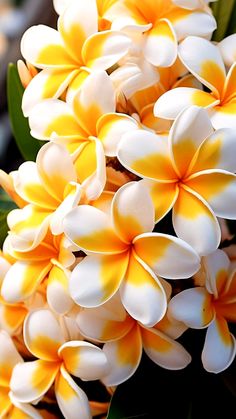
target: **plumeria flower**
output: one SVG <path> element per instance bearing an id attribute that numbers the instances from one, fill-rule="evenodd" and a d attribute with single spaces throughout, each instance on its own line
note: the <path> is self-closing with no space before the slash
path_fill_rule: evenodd
<path id="1" fill-rule="evenodd" d="M 156 211 L 156 222 L 162 218 L 173 208 L 173 225 L 177 235 L 194 247 L 202 256 L 215 251 L 220 242 L 220 228 L 216 216 L 231 219 L 236 219 L 236 167 L 235 162 L 236 144 L 234 131 L 230 129 L 219 130 L 213 133 L 212 125 L 206 111 L 198 107 L 190 107 L 182 112 L 175 121 L 171 128 L 168 139 L 163 136 L 158 136 L 153 133 L 142 130 L 124 135 L 118 150 L 118 157 L 122 164 L 134 173 L 144 178 L 143 182 L 150 191 Z"/>
<path id="2" fill-rule="evenodd" d="M 10 382 L 13 369 L 18 363 L 23 363 L 23 359 L 18 352 L 8 334 L 4 331 L 0 331 L 0 417 L 4 419 L 5 418 L 9 418 L 16 419 L 20 418 L 25 419 L 42 419 L 42 417 L 37 410 L 28 404 L 22 403 L 17 402 L 12 394 L 10 387 Z"/>
<path id="3" fill-rule="evenodd" d="M 230 333 L 227 322 L 236 322 L 236 270 L 230 268 L 230 262 L 226 254 L 222 250 L 217 250 L 212 254 L 203 259 L 206 270 L 206 278 L 205 287 L 198 287 L 185 290 L 178 294 L 171 300 L 169 308 L 170 314 L 178 320 L 183 322 L 189 327 L 196 329 L 207 328 L 206 336 L 202 356 L 203 367 L 210 372 L 218 373 L 226 369 L 231 364 L 234 359 L 236 351 L 236 342 L 234 336 Z"/>
<path id="4" fill-rule="evenodd" d="M 154 208 L 150 197 L 145 187 L 138 182 L 130 182 L 119 189 L 114 196 L 109 214 L 91 206 L 80 206 L 71 211 L 64 219 L 64 229 L 66 234 L 77 246 L 88 254 L 74 269 L 70 281 L 70 293 L 75 302 L 84 307 L 93 307 L 98 306 L 109 300 L 119 289 L 122 302 L 129 314 L 135 319 L 147 326 L 152 326 L 164 316 L 167 306 L 167 301 L 162 281 L 158 276 L 175 279 L 191 276 L 199 268 L 199 258 L 192 248 L 180 239 L 165 234 L 152 233 L 154 226 Z"/>
<path id="5" fill-rule="evenodd" d="M 166 93 L 157 100 L 154 110 L 155 115 L 163 118 L 172 119 L 176 118 L 180 111 L 189 106 L 194 105 L 205 107 L 208 111 L 213 125 L 215 129 L 227 127 L 231 127 L 235 129 L 236 125 L 236 88 L 235 84 L 236 70 L 236 63 L 232 64 L 227 74 L 226 73 L 225 66 L 219 49 L 209 41 L 196 37 L 189 37 L 183 41 L 179 47 L 179 57 L 192 74 L 211 91 L 209 92 L 204 91 L 194 88 L 179 87 Z M 228 47 L 222 44 L 221 51 Z"/>
<path id="6" fill-rule="evenodd" d="M 51 139 L 55 142 L 66 146 L 72 157 L 81 186 L 87 188 L 86 194 L 89 200 L 96 199 L 101 193 L 104 188 L 106 180 L 106 166 L 105 155 L 110 156 L 116 156 L 117 146 L 122 136 L 125 132 L 138 129 L 139 125 L 134 119 L 127 115 L 115 113 L 116 107 L 115 92 L 110 78 L 105 71 L 97 71 L 90 75 L 86 80 L 74 99 L 72 108 L 66 103 L 57 99 L 44 101 L 34 107 L 29 119 L 31 130 L 33 136 L 42 140 L 47 140 Z M 101 85 L 103 90 L 101 95 Z"/>
<path id="7" fill-rule="evenodd" d="M 53 236 L 49 231 L 43 241 L 35 248 L 27 252 L 18 252 L 13 249 L 8 238 L 5 244 L 8 251 L 16 260 L 9 269 L 4 277 L 1 288 L 1 295 L 6 302 L 15 303 L 24 301 L 34 294 L 44 280 L 47 279 L 47 300 L 52 309 L 61 314 L 68 312 L 73 307 L 73 302 L 68 293 L 68 282 L 70 274 L 68 267 L 74 263 L 75 258 L 71 251 L 70 244 L 64 236 Z"/>
<path id="8" fill-rule="evenodd" d="M 11 243 L 15 250 L 20 251 L 30 251 L 36 247 L 44 238 L 48 230 L 49 226 L 54 235 L 60 235 L 63 231 L 62 224 L 62 220 L 65 214 L 72 208 L 77 205 L 80 199 L 82 191 L 81 187 L 77 182 L 77 174 L 71 157 L 64 147 L 58 144 L 50 143 L 43 146 L 40 150 L 37 156 L 36 162 L 27 161 L 22 164 L 17 171 L 13 172 L 14 187 L 18 195 L 29 204 L 20 209 L 12 210 L 8 216 L 8 224 L 10 228 L 10 237 Z"/>
<path id="9" fill-rule="evenodd" d="M 172 370 L 178 370 L 186 367 L 191 359 L 190 355 L 179 343 L 174 340 L 182 334 L 186 327 L 178 322 L 171 324 L 169 320 L 165 318 L 152 328 L 148 328 L 139 323 L 129 316 L 122 305 L 118 295 L 117 295 L 100 307 L 87 309 L 82 309 L 78 315 L 77 320 L 81 333 L 87 337 L 100 342 L 106 342 L 103 348 L 111 367 L 108 375 L 103 378 L 103 383 L 107 386 L 112 386 L 117 385 L 125 381 L 132 376 L 138 367 L 141 359 L 143 349 L 152 361 L 165 368 Z"/>
<path id="10" fill-rule="evenodd" d="M 83 390 L 77 385 L 70 375 L 71 374 L 85 381 L 98 379 L 104 376 L 108 370 L 108 363 L 104 352 L 99 348 L 89 343 L 77 340 L 73 341 L 65 342 L 62 332 L 56 319 L 50 311 L 46 310 L 38 310 L 29 314 L 25 320 L 24 329 L 24 337 L 25 343 L 28 349 L 37 359 L 31 362 L 20 363 L 15 366 L 12 376 L 10 384 L 14 398 L 18 401 L 25 403 L 38 401 L 50 388 L 55 381 L 55 395 L 59 406 L 63 414 L 66 419 L 75 419 L 79 417 L 83 419 L 91 418 L 89 405 L 87 397 Z"/>
<path id="11" fill-rule="evenodd" d="M 116 31 L 108 31 L 98 32 L 98 12 L 95 0 L 78 0 L 70 2 L 58 20 L 58 30 L 53 29 L 44 25 L 33 26 L 26 31 L 21 41 L 21 49 L 23 57 L 37 68 L 43 69 L 30 83 L 24 93 L 22 107 L 26 116 L 28 116 L 32 108 L 40 99 L 47 98 L 59 98 L 69 85 L 71 91 L 77 90 L 88 74 L 83 68 L 88 68 L 90 72 L 96 69 L 106 70 L 117 62 L 127 52 L 130 45 L 130 39 L 125 35 Z"/>
<path id="12" fill-rule="evenodd" d="M 143 54 L 147 61 L 155 66 L 162 66 L 164 67 L 172 65 L 175 61 L 177 56 L 177 42 L 189 35 L 204 36 L 210 36 L 216 27 L 216 22 L 212 15 L 198 8 L 197 9 L 189 10 L 181 5 L 177 5 L 170 0 L 161 0 L 157 1 L 151 0 L 125 0 L 126 12 L 122 11 L 121 15 L 114 20 L 111 28 L 125 30 L 130 29 L 139 31 L 144 33 L 144 41 Z"/>

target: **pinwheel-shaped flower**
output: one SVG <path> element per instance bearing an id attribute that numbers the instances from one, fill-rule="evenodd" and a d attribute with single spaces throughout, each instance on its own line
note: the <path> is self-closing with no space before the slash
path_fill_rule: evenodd
<path id="1" fill-rule="evenodd" d="M 231 269 L 229 260 L 226 254 L 221 250 L 217 250 L 216 252 L 204 258 L 204 265 L 206 270 L 205 287 L 199 287 L 193 288 L 183 291 L 175 296 L 171 301 L 169 306 L 170 314 L 178 320 L 183 322 L 189 327 L 198 329 L 207 327 L 207 331 L 202 356 L 203 367 L 210 372 L 218 373 L 224 370 L 231 364 L 234 359 L 236 351 L 236 344 L 235 337 L 230 333 L 227 322 L 236 322 L 236 272 L 235 267 Z"/>
<path id="2" fill-rule="evenodd" d="M 177 342 L 174 340 L 182 334 L 186 328 L 182 323 L 176 321 L 172 323 L 165 316 L 154 328 L 146 328 L 128 315 L 121 303 L 119 296 L 115 295 L 114 297 L 102 306 L 92 309 L 81 309 L 77 317 L 77 322 L 79 326 L 81 333 L 85 336 L 100 342 L 106 342 L 103 348 L 111 367 L 108 375 L 102 379 L 104 384 L 108 386 L 117 385 L 125 381 L 132 376 L 139 365 L 141 358 L 143 349 L 152 361 L 165 368 L 172 370 L 184 369 L 191 359 L 187 351 Z"/>
<path id="3" fill-rule="evenodd" d="M 139 125 L 134 119 L 127 115 L 115 113 L 116 107 L 116 103 L 115 92 L 110 78 L 105 71 L 96 71 L 88 77 L 74 99 L 72 107 L 60 100 L 46 100 L 35 106 L 30 116 L 29 121 L 32 135 L 36 138 L 43 140 L 53 139 L 53 141 L 65 145 L 72 156 L 77 173 L 78 178 L 81 184 L 89 182 L 91 185 L 89 189 L 90 195 L 94 199 L 100 195 L 105 185 L 106 177 L 106 164 L 104 154 L 108 156 L 116 156 L 117 146 L 123 134 L 128 131 L 138 129 Z M 101 85 L 103 92 L 101 96 Z"/>
<path id="4" fill-rule="evenodd" d="M 124 166 L 139 176 L 146 178 L 142 181 L 149 188 L 156 210 L 156 222 L 173 208 L 173 225 L 177 235 L 193 246 L 203 256 L 216 250 L 220 241 L 220 229 L 216 216 L 232 219 L 236 219 L 236 175 L 232 173 L 236 170 L 235 157 L 236 148 L 235 133 L 232 129 L 219 130 L 213 133 L 213 129 L 206 111 L 197 107 L 192 107 L 183 111 L 175 121 L 170 131 L 168 139 L 143 130 L 125 134 L 118 149 L 118 158 Z"/>
<path id="5" fill-rule="evenodd" d="M 33 250 L 26 252 L 15 252 L 12 248 L 7 238 L 5 242 L 5 246 L 9 252 L 16 260 L 8 270 L 3 280 L 1 288 L 1 294 L 5 301 L 12 303 L 24 301 L 34 294 L 42 282 L 47 278 L 47 300 L 51 307 L 57 312 L 63 314 L 70 310 L 73 305 L 73 302 L 68 293 L 68 281 L 70 272 L 67 268 L 74 262 L 75 258 L 71 251 L 69 242 L 63 235 L 59 236 L 54 236 L 49 232 L 42 242 Z"/>
<path id="6" fill-rule="evenodd" d="M 128 37 L 120 32 L 112 31 L 98 32 L 98 14 L 95 0 L 79 0 L 70 2 L 58 20 L 58 31 L 43 25 L 34 26 L 28 29 L 23 36 L 21 43 L 21 51 L 25 59 L 38 68 L 43 69 L 31 82 L 27 87 L 24 94 L 22 106 L 25 115 L 29 115 L 33 105 L 43 98 L 58 98 L 65 90 L 69 85 L 72 91 L 80 86 L 88 74 L 84 69 L 85 66 L 91 70 L 98 69 L 103 69 L 105 70 L 113 65 L 127 52 L 130 45 L 130 41 Z"/>
<path id="7" fill-rule="evenodd" d="M 38 310 L 29 314 L 25 321 L 24 328 L 24 337 L 25 343 L 31 353 L 38 359 L 31 362 L 20 363 L 15 366 L 10 383 L 13 395 L 17 401 L 25 403 L 39 400 L 55 382 L 55 395 L 59 406 L 66 419 L 75 419 L 79 417 L 82 419 L 86 419 L 91 417 L 88 400 L 86 395 L 83 391 L 74 381 L 69 374 L 71 374 L 84 380 L 95 380 L 104 376 L 108 371 L 108 365 L 106 357 L 101 349 L 89 343 L 82 341 L 75 341 L 65 342 L 61 330 L 57 321 L 50 311 L 46 310 Z"/>
<path id="8" fill-rule="evenodd" d="M 36 162 L 28 161 L 22 164 L 16 172 L 12 172 L 15 190 L 28 204 L 21 209 L 12 210 L 8 217 L 8 222 L 10 229 L 10 237 L 11 243 L 16 251 L 30 251 L 38 246 L 48 232 L 49 225 L 54 235 L 60 235 L 63 231 L 62 224 L 62 220 L 65 214 L 72 208 L 78 204 L 81 194 L 81 187 L 77 182 L 77 175 L 74 167 L 72 158 L 66 150 L 64 146 L 52 143 L 43 146 L 40 150 L 37 157 Z"/>
<path id="9" fill-rule="evenodd" d="M 144 38 L 143 53 L 147 61 L 156 66 L 169 66 L 173 64 L 177 56 L 177 41 L 182 39 L 189 35 L 205 36 L 209 36 L 216 27 L 215 20 L 211 14 L 207 13 L 196 6 L 192 10 L 186 6 L 186 2 L 181 1 L 163 0 L 125 0 L 123 3 L 127 10 L 122 9 L 121 15 L 116 18 L 113 23 L 112 28 L 130 28 L 144 32 Z"/>
<path id="10" fill-rule="evenodd" d="M 236 74 L 236 63 L 233 63 L 226 75 L 225 66 L 219 48 L 209 41 L 196 37 L 189 37 L 181 43 L 179 50 L 179 57 L 192 74 L 211 91 L 207 92 L 191 87 L 178 87 L 166 93 L 157 100 L 154 110 L 155 115 L 163 118 L 172 119 L 176 118 L 179 112 L 188 106 L 195 105 L 201 106 L 207 108 L 213 125 L 215 129 L 229 127 L 236 128 L 236 86 L 235 82 Z M 226 47 L 222 43 L 221 52 Z"/>
<path id="11" fill-rule="evenodd" d="M 0 418 L 9 418 L 16 419 L 20 418 L 25 419 L 42 419 L 42 417 L 37 410 L 28 404 L 22 403 L 17 402 L 12 394 L 10 387 L 10 382 L 13 369 L 17 363 L 23 363 L 23 359 L 18 352 L 8 334 L 4 331 L 0 331 Z"/>
<path id="12" fill-rule="evenodd" d="M 71 211 L 65 218 L 64 223 L 65 234 L 80 248 L 89 254 L 73 270 L 70 282 L 70 294 L 77 304 L 86 307 L 94 307 L 102 304 L 109 299 L 120 289 L 121 301 L 131 316 L 146 325 L 153 325 L 163 317 L 166 311 L 167 303 L 165 292 L 161 280 L 156 275 L 175 279 L 191 276 L 199 267 L 199 258 L 192 248 L 183 241 L 177 238 L 162 234 L 152 233 L 154 226 L 154 208 L 150 197 L 145 187 L 138 182 L 130 182 L 119 189 L 116 193 L 112 202 L 112 209 L 110 215 L 98 209 L 90 206 L 80 206 Z"/>

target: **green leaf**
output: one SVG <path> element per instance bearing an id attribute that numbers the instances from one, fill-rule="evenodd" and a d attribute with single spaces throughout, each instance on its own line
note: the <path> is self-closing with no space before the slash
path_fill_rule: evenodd
<path id="1" fill-rule="evenodd" d="M 212 7 L 213 13 L 216 19 L 217 23 L 217 28 L 213 35 L 213 40 L 218 42 L 222 40 L 225 36 L 230 20 L 232 14 L 235 6 L 235 0 L 227 0 L 227 2 L 224 1 L 226 0 L 219 0 L 215 3 L 213 3 Z"/>
<path id="2" fill-rule="evenodd" d="M 17 69 L 15 65 L 11 63 L 8 68 L 7 83 L 8 107 L 11 124 L 13 133 L 18 147 L 23 157 L 27 160 L 35 160 L 37 153 L 41 146 L 40 142 L 31 136 L 28 121 L 28 119 L 24 117 L 21 107 L 24 90 L 19 77 Z"/>

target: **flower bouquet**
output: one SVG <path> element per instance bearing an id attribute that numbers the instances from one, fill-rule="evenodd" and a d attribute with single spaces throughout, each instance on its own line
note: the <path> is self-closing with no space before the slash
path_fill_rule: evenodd
<path id="1" fill-rule="evenodd" d="M 213 3 L 212 8 L 207 0 L 53 0 L 59 21 L 56 29 L 43 25 L 31 26 L 22 37 L 21 50 L 24 60 L 10 66 L 8 76 L 8 105 L 14 134 L 25 161 L 10 174 L 0 171 L 1 196 L 2 248 L 0 259 L 1 294 L 0 303 L 0 418 L 45 418 L 88 419 L 92 417 L 115 419 L 136 417 L 190 419 L 202 417 L 202 413 L 226 418 L 235 407 L 236 379 L 234 361 L 236 346 L 234 334 L 236 318 L 236 264 L 235 229 L 236 211 L 236 37 L 234 33 L 236 9 L 233 1 Z"/>

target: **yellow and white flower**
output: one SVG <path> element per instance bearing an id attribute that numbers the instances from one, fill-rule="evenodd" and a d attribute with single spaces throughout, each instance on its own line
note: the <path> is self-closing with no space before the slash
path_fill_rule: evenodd
<path id="1" fill-rule="evenodd" d="M 111 367 L 109 373 L 102 380 L 106 386 L 112 386 L 117 385 L 125 381 L 132 376 L 139 365 L 141 358 L 143 349 L 153 362 L 165 368 L 172 370 L 178 370 L 186 367 L 191 359 L 190 355 L 179 343 L 174 340 L 182 334 L 186 328 L 184 325 L 176 321 L 172 323 L 166 317 L 158 323 L 152 328 L 147 328 L 133 319 L 125 310 L 121 303 L 119 296 L 115 295 L 112 299 L 100 307 L 81 310 L 77 317 L 77 322 L 79 326 L 81 333 L 87 337 L 100 342 L 105 342 L 103 349 Z"/>
<path id="2" fill-rule="evenodd" d="M 73 307 L 73 302 L 68 293 L 68 284 L 70 273 L 68 267 L 76 261 L 67 240 L 63 235 L 59 236 L 53 236 L 49 231 L 43 241 L 35 248 L 27 252 L 18 252 L 13 249 L 8 238 L 5 244 L 8 251 L 16 260 L 8 270 L 3 280 L 1 288 L 1 295 L 6 302 L 11 303 L 23 302 L 35 293 L 43 281 L 47 279 L 47 301 L 52 309 L 61 314 L 68 312 Z M 23 309 L 22 316 L 25 312 Z M 21 305 L 19 309 L 22 309 Z"/>
<path id="3" fill-rule="evenodd" d="M 216 27 L 216 21 L 210 13 L 205 11 L 198 5 L 191 9 L 182 4 L 184 2 L 174 2 L 170 0 L 123 0 L 125 11 L 122 9 L 121 15 L 114 19 L 112 26 L 113 29 L 120 29 L 126 32 L 130 30 L 135 30 L 143 33 L 144 40 L 143 53 L 146 60 L 153 65 L 166 67 L 171 65 L 175 62 L 177 55 L 177 45 L 178 41 L 183 39 L 189 35 L 193 35 L 207 37 L 211 36 L 212 32 Z"/>
<path id="4" fill-rule="evenodd" d="M 15 347 L 11 339 L 8 334 L 4 331 L 0 331 L 0 417 L 4 419 L 10 418 L 15 419 L 21 418 L 22 419 L 42 419 L 41 414 L 34 408 L 28 404 L 24 403 L 20 403 L 16 401 L 11 391 L 10 386 L 10 382 L 13 370 L 16 364 L 23 363 L 22 358 Z"/>
<path id="5" fill-rule="evenodd" d="M 231 219 L 236 219 L 236 170 L 235 159 L 236 147 L 235 134 L 232 129 L 222 129 L 214 132 L 209 118 L 206 111 L 198 107 L 192 107 L 183 111 L 175 121 L 171 128 L 168 139 L 163 136 L 158 136 L 153 133 L 142 130 L 125 134 L 119 146 L 118 157 L 122 164 L 134 173 L 144 178 L 143 183 L 148 187 L 155 206 L 156 216 L 156 222 L 162 218 L 173 208 L 173 225 L 177 235 L 187 242 L 203 256 L 216 250 L 220 242 L 220 228 L 216 216 Z"/>
<path id="6" fill-rule="evenodd" d="M 62 219 L 69 210 L 78 204 L 82 191 L 81 187 L 77 182 L 77 174 L 71 157 L 64 147 L 58 144 L 50 143 L 44 145 L 40 150 L 37 157 L 36 162 L 27 161 L 20 166 L 18 171 L 12 172 L 14 183 L 14 187 L 18 195 L 28 204 L 20 209 L 12 210 L 8 216 L 8 224 L 10 228 L 10 238 L 11 244 L 16 251 L 28 252 L 37 247 L 44 238 L 47 233 L 49 226 L 54 235 L 59 235 L 63 232 L 62 223 Z"/>
<path id="7" fill-rule="evenodd" d="M 206 280 L 205 287 L 198 287 L 185 290 L 175 296 L 171 301 L 169 307 L 170 314 L 176 319 L 185 323 L 188 327 L 198 329 L 203 328 L 207 328 L 206 336 L 202 356 L 203 367 L 210 372 L 218 373 L 228 368 L 235 358 L 236 350 L 236 342 L 235 337 L 230 333 L 227 322 L 236 322 L 236 274 L 235 267 L 231 271 L 230 262 L 226 254 L 222 250 L 218 250 L 204 259 L 204 263 L 206 270 Z"/>
<path id="8" fill-rule="evenodd" d="M 225 50 L 227 55 L 228 47 L 228 43 L 222 44 L 220 50 L 213 44 L 209 41 L 196 37 L 189 37 L 181 43 L 179 50 L 179 57 L 192 74 L 205 86 L 211 91 L 209 92 L 203 91 L 195 88 L 183 87 L 179 87 L 166 93 L 157 100 L 154 110 L 155 115 L 163 118 L 172 119 L 176 118 L 180 111 L 188 106 L 195 105 L 202 106 L 208 110 L 212 123 L 215 129 L 229 127 L 236 128 L 236 85 L 235 81 L 236 75 L 236 63 L 234 62 L 226 74 L 225 66 L 220 52 Z"/>
<path id="9" fill-rule="evenodd" d="M 38 401 L 51 387 L 55 381 L 55 395 L 59 406 L 64 416 L 68 419 L 75 419 L 79 417 L 82 419 L 91 419 L 91 414 L 87 397 L 83 390 L 77 385 L 70 375 L 71 374 L 84 380 L 95 380 L 103 377 L 108 371 L 108 364 L 105 353 L 99 348 L 89 343 L 77 340 L 73 341 L 65 342 L 62 332 L 56 319 L 50 311 L 46 310 L 38 310 L 29 314 L 25 320 L 24 329 L 24 337 L 25 343 L 28 349 L 37 359 L 31 362 L 20 363 L 16 365 L 13 371 L 10 384 L 13 396 L 19 403 L 25 403 Z"/>
<path id="10" fill-rule="evenodd" d="M 98 306 L 109 300 L 119 289 L 122 302 L 129 314 L 135 319 L 147 326 L 152 326 L 162 319 L 166 311 L 167 303 L 162 281 L 158 276 L 172 279 L 185 278 L 189 277 L 199 269 L 199 258 L 196 252 L 186 243 L 180 239 L 164 234 L 152 233 L 154 226 L 154 208 L 147 189 L 139 182 L 131 182 L 118 189 L 112 201 L 111 212 L 108 214 L 94 207 L 86 205 L 79 206 L 70 212 L 64 219 L 64 229 L 66 234 L 77 246 L 88 254 L 73 270 L 70 281 L 70 294 L 77 304 L 86 307 L 93 307 Z"/>
<path id="11" fill-rule="evenodd" d="M 105 156 L 116 156 L 117 152 L 117 147 L 122 136 L 125 132 L 138 129 L 139 125 L 134 119 L 129 116 L 124 114 L 116 113 L 116 107 L 115 92 L 110 78 L 105 71 L 96 71 L 88 77 L 79 91 L 75 96 L 72 107 L 68 104 L 60 100 L 55 99 L 44 101 L 35 106 L 30 116 L 29 121 L 32 135 L 36 138 L 43 140 L 51 140 L 56 143 L 63 144 L 67 149 L 71 155 L 76 171 L 81 186 L 85 188 L 88 200 L 95 199 L 99 196 L 105 187 L 106 179 L 106 165 Z M 101 85 L 103 90 L 101 95 Z"/>
<path id="12" fill-rule="evenodd" d="M 106 70 L 117 62 L 127 52 L 130 45 L 130 38 L 120 32 L 111 30 L 98 32 L 98 12 L 96 2 L 93 0 L 84 1 L 78 0 L 69 3 L 60 17 L 58 21 L 58 30 L 53 29 L 44 25 L 33 26 L 26 31 L 21 41 L 21 49 L 23 57 L 37 68 L 42 69 L 37 76 L 35 76 L 27 87 L 24 94 L 22 106 L 25 116 L 29 115 L 33 106 L 40 100 L 46 98 L 59 98 L 69 85 L 69 90 L 77 90 L 87 76 L 88 72 L 98 69 Z"/>

